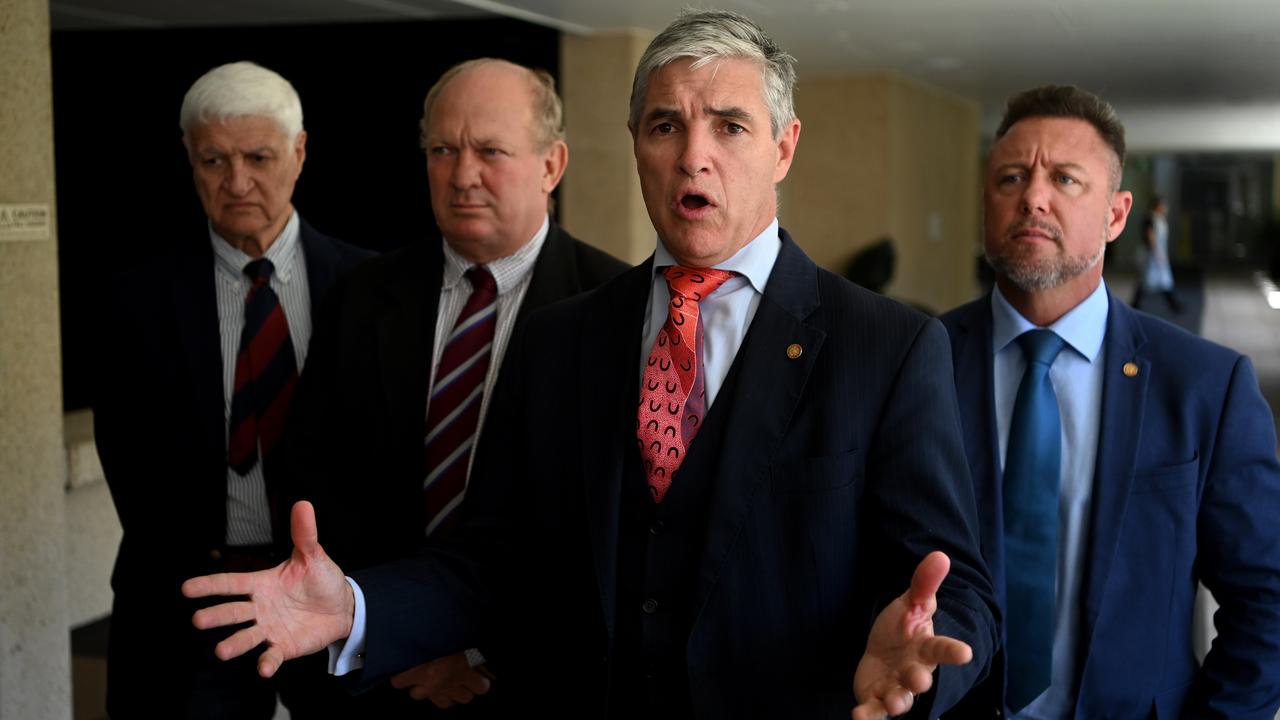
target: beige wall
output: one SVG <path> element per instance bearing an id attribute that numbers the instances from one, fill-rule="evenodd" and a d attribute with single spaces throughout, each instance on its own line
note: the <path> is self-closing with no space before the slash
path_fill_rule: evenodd
<path id="1" fill-rule="evenodd" d="M 781 222 L 820 265 L 840 272 L 856 251 L 882 236 L 892 236 L 898 249 L 897 271 L 888 294 L 943 311 L 970 299 L 976 291 L 974 272 L 979 229 L 980 183 L 979 111 L 976 103 L 893 75 L 875 74 L 802 79 L 797 91 L 797 112 L 803 123 L 797 158 L 782 190 Z"/>
<path id="2" fill-rule="evenodd" d="M 0 417 L 0 720 L 70 718 L 70 661 L 64 573 L 65 485 L 66 475 L 61 404 L 56 234 L 52 227 L 46 239 L 0 242 Z M 54 204 L 51 89 L 47 0 L 0 0 L 0 165 L 0 204 Z"/>
<path id="3" fill-rule="evenodd" d="M 561 86 L 570 154 L 569 166 L 560 188 L 560 220 L 573 235 L 631 263 L 638 263 L 652 253 L 655 236 L 643 202 L 632 152 L 631 138 L 626 126 L 631 83 L 636 65 L 653 35 L 642 30 L 584 36 L 563 35 L 561 45 Z"/>

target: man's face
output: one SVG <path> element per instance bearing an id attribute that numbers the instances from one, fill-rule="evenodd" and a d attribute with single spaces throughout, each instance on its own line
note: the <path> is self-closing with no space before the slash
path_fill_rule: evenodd
<path id="1" fill-rule="evenodd" d="M 535 131 L 532 82 L 524 69 L 501 63 L 492 63 L 473 68 L 455 77 L 438 95 L 429 117 L 425 142 L 432 206 L 438 226 L 452 248 L 473 262 L 483 263 L 513 254 L 532 238 L 546 217 L 548 196 L 558 183 L 567 163 L 567 147 L 558 140 L 539 148 Z"/>
<path id="2" fill-rule="evenodd" d="M 986 256 L 998 273 L 1024 292 L 1032 293 L 1070 285 L 1087 292 L 1096 286 L 1102 272 L 1101 259 L 1105 246 L 1122 232 L 1132 200 L 1130 193 L 1112 190 L 1118 160 L 1092 125 L 1076 118 L 1034 117 L 1016 122 L 994 146 L 988 162 L 984 190 Z"/>
<path id="3" fill-rule="evenodd" d="M 236 246 L 257 245 L 264 249 L 277 237 L 292 214 L 291 197 L 305 159 L 305 131 L 292 141 L 273 120 L 265 117 L 249 116 L 194 126 L 185 139 L 197 193 L 215 231 Z"/>
<path id="4" fill-rule="evenodd" d="M 776 185 L 787 175 L 798 140 L 800 124 L 796 119 L 784 126 L 775 140 L 764 98 L 761 69 L 755 62 L 736 58 L 718 60 L 691 71 L 691 59 L 683 58 L 663 66 L 651 75 L 638 125 L 632 129 L 637 168 L 648 213 L 664 245 L 683 266 L 708 267 L 729 258 L 766 228 L 776 214 Z"/>

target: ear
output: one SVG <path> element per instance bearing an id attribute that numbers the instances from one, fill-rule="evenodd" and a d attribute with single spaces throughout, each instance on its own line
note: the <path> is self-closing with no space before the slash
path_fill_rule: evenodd
<path id="1" fill-rule="evenodd" d="M 294 150 L 297 162 L 296 169 L 295 179 L 300 173 L 306 157 L 306 147 L 307 134 L 305 130 L 299 132 L 294 144 Z"/>
<path id="2" fill-rule="evenodd" d="M 1110 201 L 1107 234 L 1107 242 L 1112 242 L 1119 236 L 1125 227 L 1133 202 L 1132 192 L 1127 191 L 1118 191 L 1113 193 Z"/>
<path id="3" fill-rule="evenodd" d="M 557 140 L 552 142 L 544 152 L 543 159 L 542 189 L 544 193 L 550 194 L 558 185 L 567 167 L 568 159 L 568 149 L 565 141 Z"/>
<path id="4" fill-rule="evenodd" d="M 777 143 L 777 159 L 772 182 L 776 184 L 782 181 L 788 173 L 794 157 L 798 143 L 801 127 L 800 119 L 793 119 L 781 130 Z"/>

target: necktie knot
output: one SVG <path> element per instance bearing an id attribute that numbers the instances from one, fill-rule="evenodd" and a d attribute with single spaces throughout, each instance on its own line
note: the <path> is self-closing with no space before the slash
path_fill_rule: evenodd
<path id="1" fill-rule="evenodd" d="M 243 270 L 244 274 L 250 278 L 255 286 L 265 283 L 269 280 L 274 271 L 274 266 L 272 262 L 265 258 L 259 258 L 248 263 Z"/>
<path id="2" fill-rule="evenodd" d="M 663 272 L 672 295 L 673 305 L 680 298 L 697 303 L 715 291 L 725 282 L 733 276 L 733 272 L 710 268 L 692 268 L 680 266 L 670 266 Z"/>
<path id="3" fill-rule="evenodd" d="M 1029 364 L 1034 363 L 1047 366 L 1051 366 L 1057 356 L 1065 346 L 1065 341 L 1052 330 L 1044 329 L 1036 329 L 1024 333 L 1017 338 Z"/>
<path id="4" fill-rule="evenodd" d="M 466 271 L 465 275 L 475 291 L 484 291 L 494 295 L 497 295 L 497 289 L 496 280 L 488 269 L 482 265 L 476 265 Z"/>

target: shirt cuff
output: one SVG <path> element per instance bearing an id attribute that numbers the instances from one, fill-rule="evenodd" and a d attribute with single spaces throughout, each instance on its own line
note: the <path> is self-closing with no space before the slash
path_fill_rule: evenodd
<path id="1" fill-rule="evenodd" d="M 345 577 L 347 582 L 353 591 L 355 606 L 351 632 L 345 640 L 336 641 L 328 646 L 329 662 L 328 670 L 330 674 L 340 676 L 363 668 L 365 653 L 366 609 L 363 594 L 358 584 L 351 577 Z"/>
<path id="2" fill-rule="evenodd" d="M 486 659 L 478 649 L 474 648 L 468 648 L 464 653 L 470 668 L 474 668 L 486 662 Z"/>

